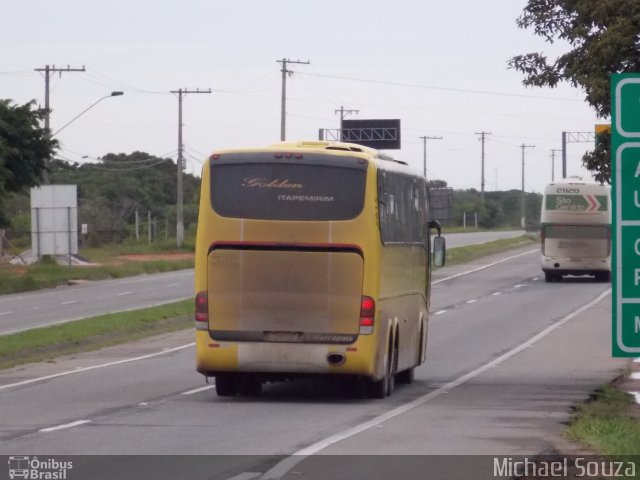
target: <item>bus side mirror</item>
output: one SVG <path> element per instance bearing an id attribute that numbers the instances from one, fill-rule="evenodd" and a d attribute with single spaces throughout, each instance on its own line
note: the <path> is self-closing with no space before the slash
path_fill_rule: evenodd
<path id="1" fill-rule="evenodd" d="M 445 237 L 439 236 L 433 238 L 433 265 L 436 267 L 441 267 L 445 265 L 446 253 L 446 246 Z"/>
<path id="2" fill-rule="evenodd" d="M 440 267 L 444 266 L 445 262 L 446 254 L 446 245 L 445 238 L 441 236 L 442 229 L 439 221 L 435 220 L 431 220 L 428 225 L 429 229 L 436 229 L 437 235 L 433 241 L 433 265 L 436 267 Z"/>

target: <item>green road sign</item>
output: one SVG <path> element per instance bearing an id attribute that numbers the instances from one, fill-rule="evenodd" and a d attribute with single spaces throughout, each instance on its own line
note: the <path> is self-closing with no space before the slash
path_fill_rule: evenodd
<path id="1" fill-rule="evenodd" d="M 611 131 L 612 175 L 613 250 L 612 255 L 613 290 L 612 301 L 612 353 L 614 357 L 640 356 L 640 74 L 616 74 L 611 76 L 612 127 Z"/>
<path id="2" fill-rule="evenodd" d="M 546 195 L 546 210 L 550 210 L 572 212 L 606 212 L 608 209 L 608 205 L 607 196 L 593 195 L 589 194 L 585 195 L 570 195 L 565 194 L 561 195 Z"/>

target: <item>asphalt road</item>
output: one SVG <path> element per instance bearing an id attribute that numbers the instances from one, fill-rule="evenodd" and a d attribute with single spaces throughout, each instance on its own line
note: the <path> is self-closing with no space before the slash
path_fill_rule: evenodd
<path id="1" fill-rule="evenodd" d="M 627 361 L 610 359 L 610 285 L 581 279 L 546 285 L 541 274 L 537 250 L 530 247 L 439 272 L 435 276 L 426 364 L 417 369 L 413 385 L 399 386 L 394 395 L 383 400 L 355 399 L 338 383 L 302 381 L 266 385 L 260 398 L 219 398 L 194 370 L 193 334 L 187 331 L 58 361 L 0 372 L 0 455 L 159 455 L 163 457 L 127 457 L 120 459 L 77 457 L 76 473 L 85 472 L 88 478 L 186 478 L 238 480 L 285 478 L 325 479 L 442 478 L 494 478 L 490 471 L 492 455 L 532 455 L 548 451 L 557 445 L 573 404 L 619 373 Z M 450 473 L 451 469 L 469 469 L 458 477 Z M 174 457 L 170 455 L 208 455 L 202 458 Z M 466 455 L 462 457 L 440 457 L 436 455 Z"/>
<path id="2" fill-rule="evenodd" d="M 131 277 L 122 279 L 91 282 L 82 285 L 68 286 L 28 293 L 0 296 L 0 335 L 7 334 L 48 325 L 114 312 L 138 309 L 182 300 L 193 296 L 193 269 L 181 271 Z M 449 248 L 486 242 L 497 239 L 521 235 L 523 232 L 480 232 L 451 234 L 447 235 L 447 244 Z"/>

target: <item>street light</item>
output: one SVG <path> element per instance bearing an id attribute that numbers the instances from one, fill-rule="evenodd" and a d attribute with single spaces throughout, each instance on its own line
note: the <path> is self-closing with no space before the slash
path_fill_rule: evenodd
<path id="1" fill-rule="evenodd" d="M 121 91 L 114 91 L 109 94 L 99 99 L 81 112 L 64 125 L 54 133 L 50 136 L 53 137 L 77 119 L 104 99 L 117 96 L 121 96 L 125 93 Z"/>

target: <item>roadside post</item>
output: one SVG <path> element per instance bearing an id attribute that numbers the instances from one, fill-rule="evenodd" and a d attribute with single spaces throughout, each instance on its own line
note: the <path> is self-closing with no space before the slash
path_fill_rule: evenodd
<path id="1" fill-rule="evenodd" d="M 640 74 L 614 74 L 611 78 L 611 97 L 612 119 L 611 131 L 612 191 L 612 230 L 613 239 L 612 263 L 613 283 L 612 304 L 612 356 L 617 357 L 639 356 L 640 352 Z"/>

